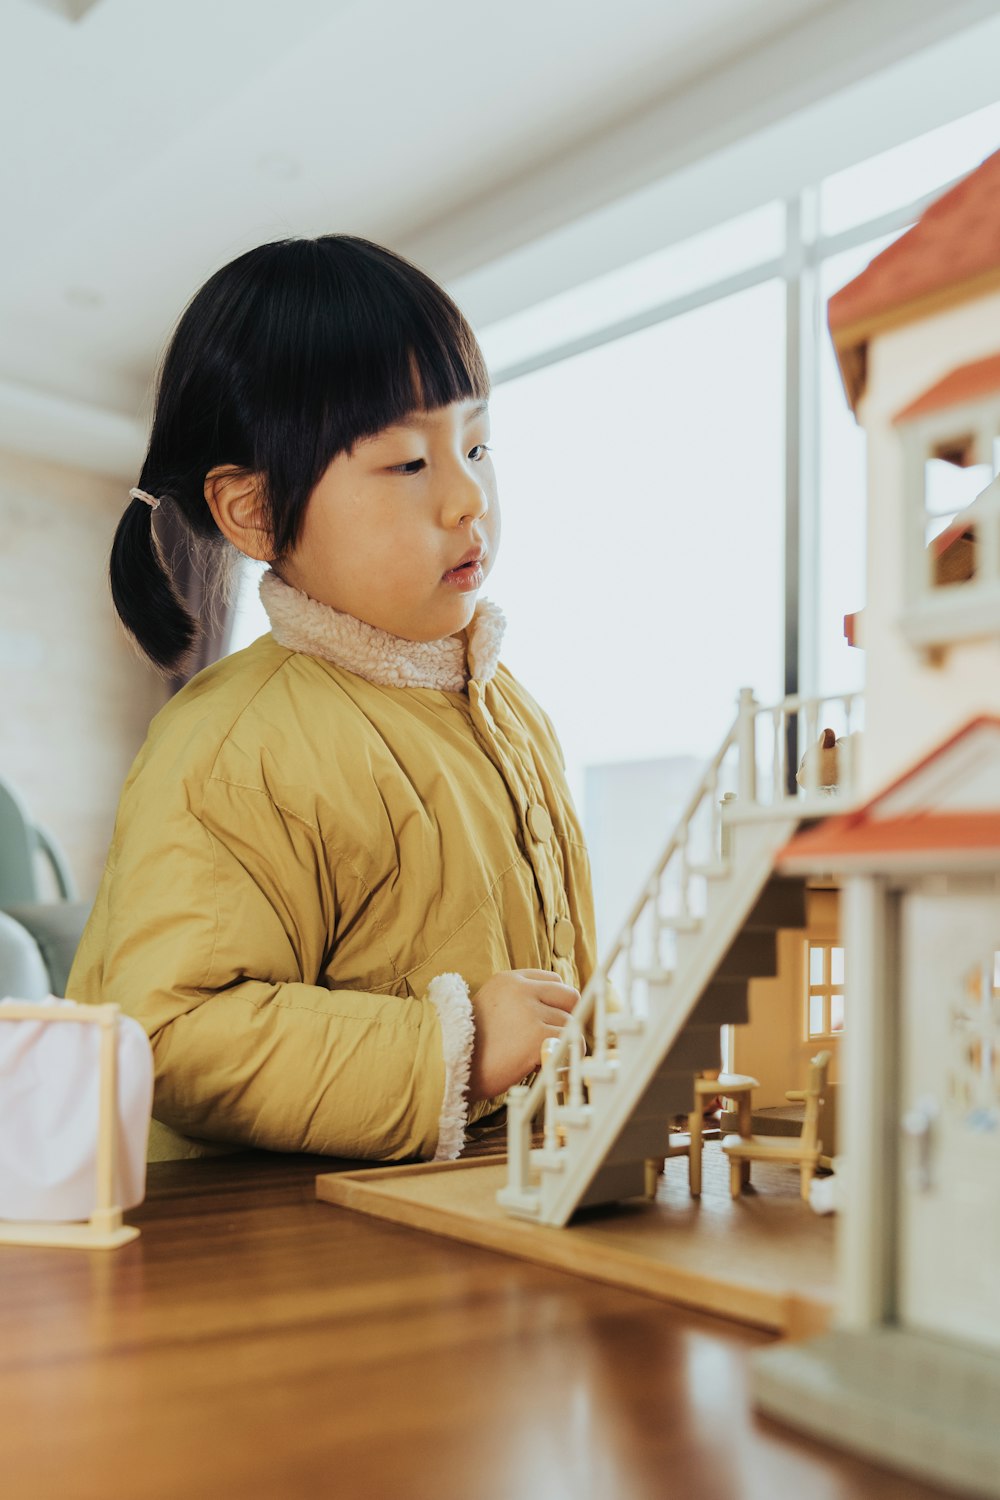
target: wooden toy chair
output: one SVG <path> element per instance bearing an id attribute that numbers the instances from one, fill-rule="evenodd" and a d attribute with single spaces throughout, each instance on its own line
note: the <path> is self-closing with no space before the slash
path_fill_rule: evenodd
<path id="1" fill-rule="evenodd" d="M 723 1139 L 722 1148 L 730 1160 L 730 1191 L 734 1199 L 740 1195 L 745 1178 L 744 1169 L 754 1160 L 796 1163 L 800 1166 L 801 1196 L 808 1201 L 811 1180 L 822 1153 L 822 1144 L 818 1132 L 819 1113 L 826 1081 L 826 1074 L 833 1053 L 825 1049 L 811 1059 L 808 1085 L 805 1090 L 788 1092 L 786 1096 L 791 1101 L 804 1101 L 805 1107 L 801 1136 L 728 1135 Z"/>

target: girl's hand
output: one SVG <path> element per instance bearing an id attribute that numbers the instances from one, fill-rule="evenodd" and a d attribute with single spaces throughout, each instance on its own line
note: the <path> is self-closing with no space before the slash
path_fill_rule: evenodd
<path id="1" fill-rule="evenodd" d="M 492 1098 L 502 1093 L 539 1067 L 541 1044 L 549 1037 L 558 1036 L 581 996 L 578 990 L 566 984 L 552 971 L 522 969 L 494 974 L 472 998 L 475 1032 L 468 1093 L 469 1102 Z"/>

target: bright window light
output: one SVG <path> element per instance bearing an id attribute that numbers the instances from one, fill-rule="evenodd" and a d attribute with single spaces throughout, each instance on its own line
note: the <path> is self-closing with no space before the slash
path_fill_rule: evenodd
<path id="1" fill-rule="evenodd" d="M 260 579 L 267 565 L 256 560 L 244 559 L 241 565 L 241 577 L 227 654 L 243 649 L 260 636 L 269 632 L 270 623 L 259 597 L 258 591 Z"/>
<path id="2" fill-rule="evenodd" d="M 563 741 L 574 794 L 581 797 L 584 765 L 689 754 L 704 758 L 714 752 L 733 719 L 739 686 L 752 683 L 765 700 L 781 696 L 783 612 L 784 292 L 777 279 L 496 387 L 491 400 L 493 442 L 504 528 L 499 558 L 485 590 L 509 616 L 504 659 L 551 714 Z"/>
<path id="3" fill-rule="evenodd" d="M 476 332 L 490 368 L 496 372 L 559 345 L 587 335 L 780 256 L 784 245 L 784 208 L 775 201 L 578 286 Z"/>
<path id="4" fill-rule="evenodd" d="M 819 491 L 819 596 L 811 603 L 816 612 L 818 692 L 827 693 L 861 690 L 864 684 L 864 650 L 850 647 L 843 634 L 845 615 L 861 610 L 866 602 L 866 441 L 846 398 L 832 342 L 825 326 L 826 306 L 833 293 L 856 277 L 875 256 L 898 236 L 888 235 L 827 259 L 820 268 L 819 413 L 818 475 Z"/>
<path id="5" fill-rule="evenodd" d="M 835 234 L 918 200 L 977 167 L 1000 144 L 1000 103 L 993 104 L 828 177 L 821 188 L 821 227 L 823 234 Z"/>

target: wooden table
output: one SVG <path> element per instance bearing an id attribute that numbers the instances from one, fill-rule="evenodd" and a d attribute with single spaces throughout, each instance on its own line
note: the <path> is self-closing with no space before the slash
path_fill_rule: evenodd
<path id="1" fill-rule="evenodd" d="M 745 1394 L 747 1356 L 768 1336 L 650 1299 L 315 1202 L 314 1175 L 359 1163 L 250 1154 L 150 1167 L 147 1202 L 126 1217 L 142 1226 L 141 1238 L 115 1252 L 0 1247 L 0 1493 L 8 1500 L 296 1500 L 301 1497 L 380 1500 L 746 1500 L 750 1497 L 895 1500 L 939 1495 L 751 1416 Z"/>

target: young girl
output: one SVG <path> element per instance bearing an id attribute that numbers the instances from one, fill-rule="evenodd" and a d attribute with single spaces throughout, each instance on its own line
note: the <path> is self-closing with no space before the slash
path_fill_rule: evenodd
<path id="1" fill-rule="evenodd" d="M 124 625 L 160 672 L 177 668 L 199 632 L 172 586 L 153 529 L 153 507 L 173 507 L 201 555 L 202 571 L 221 595 L 238 553 L 270 563 L 259 588 L 273 631 L 197 674 L 155 716 L 123 789 L 103 879 L 68 980 L 67 995 L 82 1002 L 114 1001 L 146 1027 L 156 1063 L 151 1159 L 243 1146 L 389 1160 L 457 1157 L 469 1123 L 501 1107 L 508 1089 L 538 1068 L 541 1043 L 561 1030 L 594 966 L 594 918 L 588 861 L 551 720 L 499 660 L 505 617 L 478 593 L 495 560 L 500 532 L 496 479 L 489 454 L 488 372 L 472 330 L 452 300 L 424 273 L 391 251 L 352 235 L 263 244 L 214 273 L 184 311 L 163 361 L 147 458 L 114 538 L 110 566 L 113 601 Z"/>

